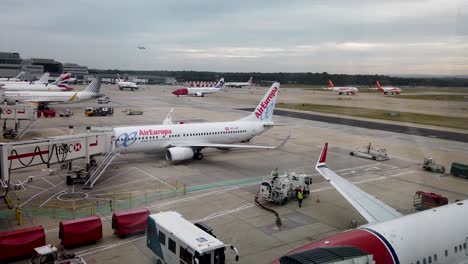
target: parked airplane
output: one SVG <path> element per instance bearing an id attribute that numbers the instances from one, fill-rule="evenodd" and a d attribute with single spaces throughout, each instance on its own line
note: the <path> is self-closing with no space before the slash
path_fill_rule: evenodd
<path id="1" fill-rule="evenodd" d="M 66 83 L 71 77 L 70 73 L 64 72 L 60 76 L 57 80 L 49 84 L 48 81 L 49 73 L 44 74 L 39 81 L 33 83 L 23 82 L 13 82 L 0 84 L 0 87 L 6 91 L 36 91 L 34 92 L 43 91 L 71 91 L 74 89 L 66 84 Z"/>
<path id="2" fill-rule="evenodd" d="M 139 88 L 136 83 L 127 81 L 128 80 L 121 80 L 119 74 L 117 74 L 118 77 L 116 85 L 118 86 L 120 90 L 127 89 L 129 89 L 133 91 L 136 90 L 140 89 Z"/>
<path id="3" fill-rule="evenodd" d="M 250 88 L 253 84 L 253 77 L 249 77 L 251 78 L 246 82 L 229 82 L 225 84 L 228 87 L 242 88 L 244 86 L 250 86 Z"/>
<path id="4" fill-rule="evenodd" d="M 92 100 L 104 96 L 104 94 L 100 94 L 99 92 L 101 84 L 101 77 L 97 77 L 85 90 L 78 92 L 47 92 L 25 91 L 4 91 L 3 94 L 0 94 L 0 98 L 9 104 L 22 103 L 37 103 L 40 107 L 44 107 L 51 103 L 74 103 L 83 101 Z"/>
<path id="5" fill-rule="evenodd" d="M 463 201 L 404 216 L 396 210 L 373 196 L 367 193 L 326 167 L 326 161 L 328 144 L 326 142 L 316 166 L 316 170 L 340 192 L 363 217 L 367 220 L 368 224 L 320 240 L 294 250 L 287 254 L 290 255 L 314 249 L 347 246 L 356 248 L 373 255 L 373 259 L 376 264 L 398 263 L 413 264 L 446 263 L 457 264 L 468 263 L 468 225 L 466 225 L 466 217 L 468 213 L 468 200 Z M 280 259 L 273 263 L 282 263 Z"/>
<path id="6" fill-rule="evenodd" d="M 228 149 L 232 148 L 271 149 L 278 148 L 273 146 L 265 146 L 242 144 L 235 144 L 238 143 L 247 142 L 254 137 L 263 133 L 274 125 L 272 118 L 277 96 L 278 96 L 280 84 L 275 82 L 267 92 L 253 112 L 248 116 L 236 121 L 228 122 L 201 123 L 191 124 L 173 124 L 171 120 L 172 112 L 172 108 L 162 125 L 135 126 L 129 127 L 120 127 L 114 128 L 113 132 L 115 137 L 115 146 L 118 151 L 122 153 L 133 152 L 164 152 L 167 160 L 174 161 L 182 161 L 191 159 L 200 160 L 203 158 L 202 150 L 206 148 Z M 287 142 L 288 137 L 280 146 Z"/>
<path id="7" fill-rule="evenodd" d="M 16 77 L 10 78 L 0 78 L 0 82 L 19 82 L 24 81 L 24 80 L 26 73 L 25 71 L 21 71 Z"/>
<path id="8" fill-rule="evenodd" d="M 332 91 L 338 92 L 339 95 L 345 94 L 348 95 L 352 94 L 354 95 L 358 93 L 359 92 L 358 88 L 354 87 L 348 87 L 350 86 L 344 87 L 335 87 L 330 79 L 329 81 L 328 79 L 328 89 Z"/>
<path id="9" fill-rule="evenodd" d="M 402 90 L 400 88 L 396 87 L 382 87 L 379 82 L 380 81 L 376 81 L 376 86 L 377 90 L 378 90 L 384 93 L 385 94 L 389 94 L 389 93 L 393 95 L 394 94 L 400 94 Z"/>
<path id="10" fill-rule="evenodd" d="M 199 97 L 204 97 L 205 94 L 215 93 L 223 89 L 225 84 L 224 83 L 224 78 L 221 78 L 217 84 L 213 87 L 194 87 L 180 88 L 173 91 L 172 93 L 178 97 L 181 95 L 191 95 Z"/>

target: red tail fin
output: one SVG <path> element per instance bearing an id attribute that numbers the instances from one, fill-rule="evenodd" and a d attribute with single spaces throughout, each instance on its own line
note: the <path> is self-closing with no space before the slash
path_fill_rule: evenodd
<path id="1" fill-rule="evenodd" d="M 331 80 L 328 80 L 328 86 L 329 88 L 333 88 L 334 86 Z"/>
<path id="2" fill-rule="evenodd" d="M 376 86 L 378 90 L 383 91 L 383 89 L 380 84 L 379 81 L 376 81 Z"/>

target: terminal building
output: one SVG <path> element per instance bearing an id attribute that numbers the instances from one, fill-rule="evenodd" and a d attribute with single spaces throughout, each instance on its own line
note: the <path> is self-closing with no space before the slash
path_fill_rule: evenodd
<path id="1" fill-rule="evenodd" d="M 0 78 L 8 78 L 15 77 L 22 69 L 22 61 L 20 57 L 19 53 L 4 52 L 0 52 Z"/>
<path id="2" fill-rule="evenodd" d="M 78 64 L 68 63 L 64 63 L 63 66 L 63 71 L 71 73 L 72 78 L 76 78 L 76 82 L 84 82 L 85 78 L 89 74 L 88 67 L 79 65 Z"/>

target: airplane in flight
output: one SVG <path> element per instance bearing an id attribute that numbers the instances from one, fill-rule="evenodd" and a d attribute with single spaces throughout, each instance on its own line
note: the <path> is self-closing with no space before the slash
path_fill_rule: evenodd
<path id="1" fill-rule="evenodd" d="M 10 78 L 0 78 L 0 82 L 19 82 L 24 81 L 24 80 L 26 73 L 25 71 L 21 71 L 16 77 Z"/>
<path id="2" fill-rule="evenodd" d="M 249 77 L 251 78 L 246 82 L 228 82 L 225 84 L 227 87 L 242 88 L 243 86 L 247 86 L 251 87 L 253 84 L 253 77 Z"/>
<path id="3" fill-rule="evenodd" d="M 345 247 L 358 249 L 372 255 L 376 264 L 398 263 L 413 264 L 446 263 L 457 264 L 468 263 L 468 226 L 465 219 L 468 214 L 468 200 L 459 201 L 451 204 L 403 216 L 400 212 L 364 191 L 332 171 L 326 165 L 328 143 L 325 143 L 315 169 L 348 201 L 368 222 L 368 224 L 320 240 L 295 249 L 273 263 L 287 263 L 280 260 L 292 255 L 307 251 L 309 255 L 316 249 L 321 249 Z"/>
<path id="4" fill-rule="evenodd" d="M 47 92 L 31 91 L 3 91 L 0 95 L 1 100 L 8 104 L 23 103 L 33 103 L 38 104 L 41 109 L 52 103 L 73 103 L 91 100 L 104 96 L 104 94 L 100 94 L 99 92 L 101 84 L 101 77 L 96 77 L 88 86 L 85 90 L 78 92 L 53 92 L 45 91 Z"/>
<path id="5" fill-rule="evenodd" d="M 146 47 L 138 45 L 137 48 L 141 50 L 145 50 L 146 48 Z"/>
<path id="6" fill-rule="evenodd" d="M 130 91 L 138 90 L 139 88 L 137 84 L 133 82 L 131 82 L 127 80 L 121 80 L 119 74 L 117 74 L 118 78 L 116 84 L 118 86 L 119 90 L 128 89 L 132 90 Z"/>
<path id="7" fill-rule="evenodd" d="M 329 81 L 328 79 L 328 90 L 330 90 L 336 92 L 340 95 L 344 94 L 348 95 L 352 94 L 355 95 L 359 92 L 358 88 L 354 87 L 348 87 L 350 86 L 344 87 L 335 87 L 330 79 Z"/>
<path id="8" fill-rule="evenodd" d="M 392 94 L 392 95 L 396 94 L 400 94 L 402 90 L 400 88 L 396 87 L 382 87 L 379 82 L 380 81 L 376 81 L 376 86 L 377 90 L 381 91 L 384 94 Z"/>
<path id="9" fill-rule="evenodd" d="M 215 93 L 223 89 L 225 84 L 224 82 L 224 78 L 221 78 L 218 82 L 214 87 L 192 87 L 180 88 L 173 91 L 172 93 L 178 97 L 181 95 L 190 95 L 200 97 L 204 97 L 205 94 Z"/>
<path id="10" fill-rule="evenodd" d="M 261 134 L 275 125 L 272 120 L 276 99 L 278 96 L 280 85 L 279 83 L 274 83 L 267 92 L 253 112 L 249 115 L 236 121 L 186 124 L 174 124 L 171 120 L 172 108 L 162 125 L 133 126 L 127 127 L 117 127 L 113 129 L 115 141 L 115 147 L 120 153 L 143 152 L 164 152 L 167 160 L 176 162 L 194 159 L 199 160 L 203 159 L 202 150 L 206 148 L 231 149 L 231 148 L 252 149 L 274 149 L 284 145 L 289 138 L 289 136 L 278 146 L 267 146 L 243 144 L 238 143 L 248 142 L 254 137 Z"/>
<path id="11" fill-rule="evenodd" d="M 49 77 L 49 73 L 45 73 L 41 78 L 41 79 L 33 83 L 23 82 L 12 82 L 0 84 L 0 88 L 6 91 L 50 91 L 71 91 L 74 89 L 65 83 L 70 80 L 71 74 L 64 71 L 57 80 L 49 84 L 48 81 Z"/>

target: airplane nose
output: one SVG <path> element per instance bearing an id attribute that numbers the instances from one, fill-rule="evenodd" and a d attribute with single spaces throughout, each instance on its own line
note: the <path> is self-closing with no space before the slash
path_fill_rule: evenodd
<path id="1" fill-rule="evenodd" d="M 177 89 L 172 92 L 175 95 L 187 95 L 188 93 L 188 89 L 186 88 L 179 88 L 181 89 Z"/>

